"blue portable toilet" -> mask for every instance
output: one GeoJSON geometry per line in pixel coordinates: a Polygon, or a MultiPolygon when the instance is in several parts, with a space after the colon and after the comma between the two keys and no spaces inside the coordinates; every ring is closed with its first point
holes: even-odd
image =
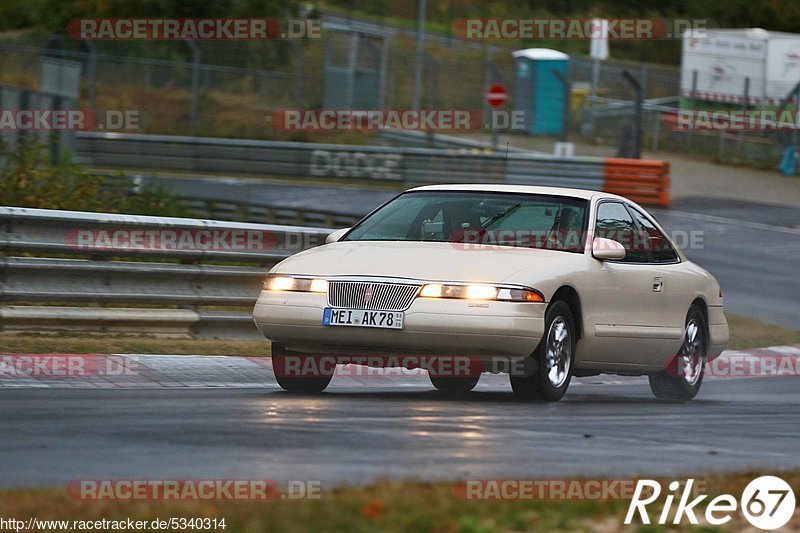
{"type": "Polygon", "coordinates": [[[569,55],[556,50],[543,48],[531,48],[513,52],[512,56],[516,59],[516,75],[514,93],[514,110],[524,112],[526,131],[532,134],[557,134],[561,133],[566,105],[563,85],[553,72],[554,69],[567,76],[569,55]]]}

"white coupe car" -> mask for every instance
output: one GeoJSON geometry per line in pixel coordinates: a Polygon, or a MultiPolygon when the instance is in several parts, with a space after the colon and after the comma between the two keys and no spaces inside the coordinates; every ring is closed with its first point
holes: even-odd
{"type": "Polygon", "coordinates": [[[477,384],[481,372],[509,372],[512,391],[523,397],[554,401],[563,397],[572,378],[599,374],[648,375],[653,394],[662,399],[690,400],[701,386],[706,361],[722,353],[729,336],[720,286],[712,275],[686,258],[656,221],[638,204],[613,194],[577,189],[500,185],[439,185],[409,189],[369,214],[353,227],[332,232],[326,244],[286,258],[269,272],[254,310],[255,323],[272,345],[273,365],[279,385],[288,391],[320,392],[328,385],[337,363],[428,368],[433,386],[447,392],[467,392],[477,384]]]}

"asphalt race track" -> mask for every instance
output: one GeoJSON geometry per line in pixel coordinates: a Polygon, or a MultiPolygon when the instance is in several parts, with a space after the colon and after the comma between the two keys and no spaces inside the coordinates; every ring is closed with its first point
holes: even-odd
{"type": "Polygon", "coordinates": [[[697,199],[674,202],[671,209],[651,210],[660,223],[680,241],[689,232],[699,232],[700,246],[682,247],[689,258],[711,272],[719,281],[724,291],[726,311],[800,330],[800,277],[797,272],[800,261],[800,209],[725,200],[697,199]]]}
{"type": "Polygon", "coordinates": [[[777,470],[800,467],[797,445],[800,434],[800,390],[796,377],[707,379],[697,399],[686,404],[656,402],[643,378],[596,377],[574,381],[564,401],[555,404],[525,403],[514,399],[504,375],[484,375],[476,391],[461,399],[451,399],[432,389],[425,374],[336,376],[327,392],[320,396],[291,395],[277,388],[267,359],[196,356],[138,356],[128,376],[76,378],[0,378],[1,424],[2,428],[0,486],[59,486],[76,479],[257,479],[320,481],[324,484],[367,483],[384,477],[444,480],[592,476],[611,479],[638,474],[676,476],[750,468],[777,470]]]}

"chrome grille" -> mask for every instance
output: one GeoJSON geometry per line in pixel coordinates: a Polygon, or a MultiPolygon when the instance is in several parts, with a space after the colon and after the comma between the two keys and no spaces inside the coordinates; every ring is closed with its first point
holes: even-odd
{"type": "Polygon", "coordinates": [[[328,302],[331,307],[374,310],[403,311],[410,306],[419,289],[417,285],[400,284],[379,282],[330,281],[328,291],[328,302]]]}

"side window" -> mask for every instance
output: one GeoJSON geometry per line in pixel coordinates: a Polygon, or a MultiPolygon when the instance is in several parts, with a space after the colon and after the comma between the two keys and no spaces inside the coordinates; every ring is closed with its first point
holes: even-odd
{"type": "Polygon", "coordinates": [[[624,205],[618,202],[604,202],[599,205],[597,213],[595,228],[595,237],[605,238],[614,240],[623,245],[626,250],[626,255],[623,261],[643,263],[648,261],[647,251],[643,244],[642,236],[637,230],[633,220],[624,205]]]}
{"type": "Polygon", "coordinates": [[[631,208],[637,222],[644,231],[646,240],[646,245],[649,249],[652,255],[654,262],[664,263],[677,261],[678,257],[675,251],[661,231],[655,226],[651,220],[635,209],[631,208]]]}

